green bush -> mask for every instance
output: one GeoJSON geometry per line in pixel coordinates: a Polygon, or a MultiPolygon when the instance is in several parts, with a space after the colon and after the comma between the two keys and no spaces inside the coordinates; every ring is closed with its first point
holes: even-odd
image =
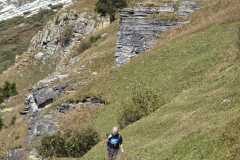
{"type": "Polygon", "coordinates": [[[123,128],[132,123],[137,121],[143,117],[148,115],[152,113],[165,103],[164,99],[163,99],[159,90],[149,87],[148,87],[142,83],[136,83],[132,89],[131,101],[126,105],[124,105],[118,121],[121,128],[123,128]]]}
{"type": "Polygon", "coordinates": [[[97,132],[94,129],[90,128],[86,128],[81,131],[82,132],[77,132],[71,133],[71,132],[63,134],[58,133],[54,135],[44,137],[41,141],[41,145],[39,148],[39,153],[44,157],[80,157],[82,156],[94,146],[99,142],[99,136],[97,132]]]}
{"type": "Polygon", "coordinates": [[[96,43],[101,37],[101,35],[97,35],[95,36],[91,36],[89,40],[91,43],[96,43]]]}
{"type": "Polygon", "coordinates": [[[9,98],[9,97],[17,95],[16,83],[11,83],[7,81],[6,81],[3,86],[4,87],[0,88],[0,104],[4,102],[4,99],[9,98]]]}
{"type": "Polygon", "coordinates": [[[78,54],[81,53],[82,53],[88,49],[91,48],[92,45],[90,41],[83,40],[79,46],[77,50],[78,54]]]}
{"type": "Polygon", "coordinates": [[[4,126],[3,120],[1,114],[0,116],[0,131],[4,126]]]}
{"type": "Polygon", "coordinates": [[[45,157],[60,156],[65,156],[66,152],[65,154],[65,142],[63,138],[60,134],[54,134],[56,135],[48,136],[44,137],[41,141],[41,145],[39,151],[40,149],[40,154],[45,157]]]}
{"type": "Polygon", "coordinates": [[[96,9],[95,7],[96,12],[100,14],[102,16],[104,16],[109,15],[110,19],[110,23],[111,22],[115,21],[116,17],[116,14],[118,10],[123,8],[126,7],[127,7],[127,3],[126,0],[98,0],[96,4],[96,9]]]}
{"type": "Polygon", "coordinates": [[[9,97],[17,95],[16,84],[17,83],[11,83],[7,81],[4,83],[4,85],[2,89],[2,93],[4,98],[9,98],[9,97]]]}
{"type": "Polygon", "coordinates": [[[71,40],[71,39],[73,36],[73,26],[69,25],[67,26],[66,26],[63,32],[62,45],[65,46],[69,44],[71,40]]]}

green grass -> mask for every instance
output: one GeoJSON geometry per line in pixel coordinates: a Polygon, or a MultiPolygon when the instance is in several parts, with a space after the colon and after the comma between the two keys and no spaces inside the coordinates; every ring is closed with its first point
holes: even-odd
{"type": "MultiPolygon", "coordinates": [[[[112,88],[111,91],[105,89],[105,94],[110,94],[112,98],[107,106],[98,114],[94,124],[103,137],[110,131],[112,126],[117,125],[117,121],[121,107],[121,105],[128,103],[131,95],[131,87],[134,82],[141,81],[154,88],[158,88],[167,103],[156,112],[131,125],[122,131],[127,158],[132,160],[174,160],[220,160],[237,159],[238,143],[238,134],[235,135],[230,132],[232,129],[236,133],[240,133],[240,126],[235,129],[236,125],[233,123],[239,116],[239,103],[240,89],[237,87],[240,83],[240,76],[238,38],[238,33],[239,23],[229,24],[214,25],[205,30],[199,31],[193,34],[176,39],[165,45],[155,49],[148,54],[138,57],[134,62],[114,71],[112,80],[110,82],[112,88]],[[233,145],[228,145],[230,141],[233,145]]],[[[84,160],[103,160],[105,156],[105,149],[102,142],[82,158],[84,160]]],[[[104,88],[101,88],[101,92],[104,92],[104,88]]]]}

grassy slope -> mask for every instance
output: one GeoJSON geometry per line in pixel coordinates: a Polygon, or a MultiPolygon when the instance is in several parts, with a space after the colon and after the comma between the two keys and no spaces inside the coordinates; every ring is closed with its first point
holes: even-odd
{"type": "MultiPolygon", "coordinates": [[[[102,111],[98,114],[95,125],[103,137],[117,122],[121,105],[127,103],[131,93],[130,88],[133,82],[141,81],[150,86],[161,90],[161,92],[167,103],[156,112],[123,130],[122,133],[125,139],[125,146],[128,159],[161,160],[173,159],[192,160],[209,159],[213,160],[226,159],[239,159],[238,149],[240,128],[238,124],[239,116],[239,87],[238,89],[240,72],[239,63],[239,23],[231,23],[212,25],[206,28],[171,41],[167,44],[155,49],[149,54],[138,57],[134,62],[114,72],[112,76],[115,77],[110,81],[112,89],[110,93],[112,98],[109,105],[102,111]]],[[[102,142],[82,158],[84,160],[100,160],[105,158],[105,149],[102,142]]]]}
{"type": "Polygon", "coordinates": [[[26,19],[22,17],[18,17],[8,20],[1,22],[0,23],[0,72],[1,72],[6,69],[15,62],[15,56],[21,54],[26,51],[33,36],[40,30],[41,30],[44,25],[49,18],[50,17],[55,13],[51,11],[42,11],[42,12],[38,14],[26,19]]]}
{"type": "MultiPolygon", "coordinates": [[[[114,76],[116,80],[112,82],[113,87],[112,92],[116,98],[111,105],[98,115],[96,122],[96,126],[102,134],[108,132],[113,125],[116,125],[116,118],[118,117],[119,105],[130,96],[130,92],[129,88],[132,82],[140,80],[153,87],[161,89],[161,93],[168,102],[155,113],[130,126],[122,132],[125,138],[125,145],[127,153],[130,159],[165,159],[192,159],[196,160],[201,159],[223,159],[228,148],[224,145],[223,134],[226,124],[238,117],[239,109],[239,88],[235,86],[240,84],[239,78],[240,74],[239,61],[239,51],[236,43],[239,24],[232,24],[230,25],[215,25],[206,30],[176,40],[150,54],[139,58],[136,63],[130,64],[115,73],[114,76]]],[[[87,154],[83,159],[103,159],[105,153],[101,143],[87,154]]],[[[237,131],[240,132],[240,127],[237,131]]]]}
{"type": "MultiPolygon", "coordinates": [[[[233,160],[238,147],[235,150],[233,144],[239,144],[238,135],[240,132],[240,128],[238,124],[238,103],[239,92],[237,87],[239,83],[239,51],[237,45],[239,23],[215,25],[211,25],[211,28],[207,22],[207,25],[195,30],[194,34],[188,34],[173,40],[166,44],[157,47],[148,55],[144,55],[139,57],[132,63],[112,72],[111,68],[115,46],[115,36],[116,28],[114,26],[104,32],[108,33],[106,40],[99,42],[95,46],[83,53],[83,63],[90,67],[91,71],[98,71],[98,78],[91,84],[92,88],[91,92],[100,94],[107,98],[110,103],[101,111],[98,114],[94,124],[103,137],[116,122],[119,114],[120,108],[123,104],[128,103],[128,99],[131,95],[130,87],[132,83],[139,80],[155,88],[159,88],[167,103],[163,106],[155,113],[135,123],[122,131],[125,141],[124,143],[128,159],[154,159],[182,159],[186,160],[211,159],[221,159],[232,160],[225,155],[233,155],[233,160]]],[[[18,127],[18,130],[14,129],[17,125],[22,126],[22,121],[19,120],[17,124],[8,128],[2,132],[0,141],[3,142],[8,133],[14,132],[7,142],[11,142],[17,144],[11,144],[10,148],[24,142],[16,142],[15,137],[19,135],[20,131],[25,129],[25,127],[18,127]]],[[[106,152],[102,142],[82,158],[84,160],[103,160],[106,152]]],[[[21,79],[22,86],[28,86],[21,79]]],[[[9,113],[10,115],[5,117],[12,117],[13,113],[9,113]]],[[[29,73],[29,76],[34,75],[34,73],[29,73]]],[[[17,104],[17,99],[13,104],[17,104]]]]}

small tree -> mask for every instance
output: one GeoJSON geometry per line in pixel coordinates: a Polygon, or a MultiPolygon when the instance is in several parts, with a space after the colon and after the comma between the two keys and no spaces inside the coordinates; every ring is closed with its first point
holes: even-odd
{"type": "Polygon", "coordinates": [[[95,8],[96,12],[97,12],[102,16],[104,16],[109,15],[110,17],[110,22],[112,23],[116,19],[115,17],[118,10],[123,8],[127,6],[127,4],[126,0],[98,0],[96,4],[96,10],[95,8]]]}
{"type": "Polygon", "coordinates": [[[4,83],[4,85],[2,89],[1,89],[3,97],[6,98],[10,98],[8,97],[15,96],[17,94],[16,85],[16,83],[11,83],[7,81],[4,83]]]}

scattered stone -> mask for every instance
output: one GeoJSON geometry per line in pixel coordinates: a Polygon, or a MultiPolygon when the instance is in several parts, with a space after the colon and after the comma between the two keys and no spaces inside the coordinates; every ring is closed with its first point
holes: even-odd
{"type": "Polygon", "coordinates": [[[82,101],[75,103],[64,103],[59,106],[57,110],[58,110],[58,112],[62,113],[66,113],[77,108],[81,107],[98,108],[103,106],[107,103],[105,101],[100,98],[96,97],[88,97],[84,98],[82,101]]]}
{"type": "Polygon", "coordinates": [[[75,105],[68,103],[65,103],[61,104],[62,105],[58,108],[58,112],[62,113],[66,113],[67,112],[71,110],[69,109],[75,109],[75,105]]]}
{"type": "Polygon", "coordinates": [[[26,151],[23,149],[14,149],[9,151],[7,156],[7,160],[26,160],[26,151]]]}
{"type": "Polygon", "coordinates": [[[70,75],[66,74],[60,74],[56,73],[52,75],[51,75],[44,79],[38,82],[37,86],[45,86],[50,84],[54,82],[62,80],[68,77],[70,75]]]}
{"type": "Polygon", "coordinates": [[[93,72],[93,73],[91,74],[95,76],[99,74],[97,72],[93,72]]]}
{"type": "Polygon", "coordinates": [[[40,52],[35,55],[34,56],[35,59],[41,61],[39,60],[43,60],[44,56],[44,53],[42,52],[40,52]]]}

